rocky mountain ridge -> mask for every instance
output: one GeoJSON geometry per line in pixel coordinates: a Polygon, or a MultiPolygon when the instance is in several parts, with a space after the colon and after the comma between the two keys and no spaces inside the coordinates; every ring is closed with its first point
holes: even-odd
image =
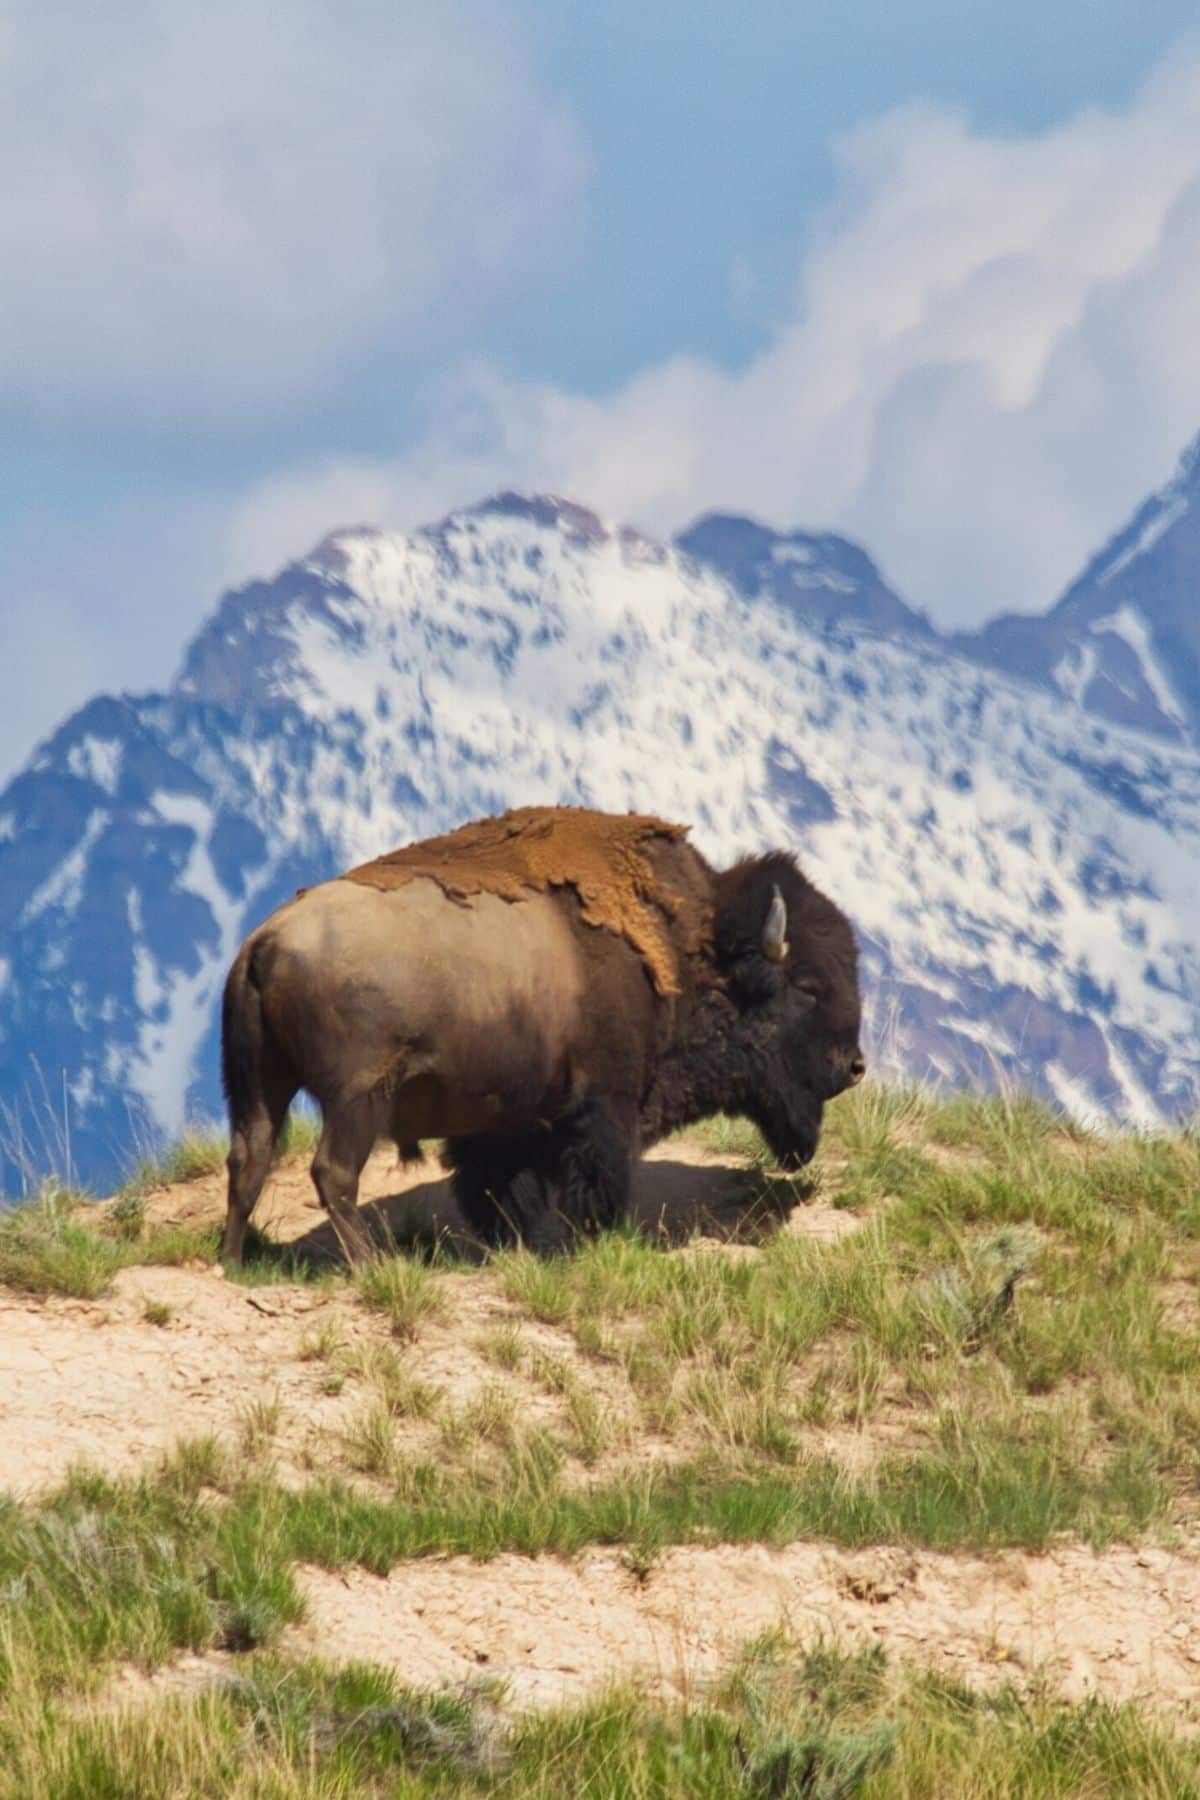
{"type": "Polygon", "coordinates": [[[1164,736],[1173,741],[1200,744],[1200,437],[1184,455],[1171,482],[1142,505],[1131,520],[1092,560],[1047,615],[1005,616],[991,622],[979,634],[954,640],[958,648],[985,664],[1048,687],[1096,716],[1164,736]]]}

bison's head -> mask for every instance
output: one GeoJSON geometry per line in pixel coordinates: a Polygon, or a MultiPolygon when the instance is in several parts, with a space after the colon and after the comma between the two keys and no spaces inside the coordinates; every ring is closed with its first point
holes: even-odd
{"type": "Polygon", "coordinates": [[[861,1013],[854,932],[842,911],[807,880],[788,854],[776,853],[744,860],[717,877],[714,943],[718,965],[736,1012],[737,1096],[741,1109],[759,1126],[772,1150],[785,1168],[808,1163],[816,1149],[825,1103],[863,1077],[865,1065],[859,1039],[861,1013]]]}

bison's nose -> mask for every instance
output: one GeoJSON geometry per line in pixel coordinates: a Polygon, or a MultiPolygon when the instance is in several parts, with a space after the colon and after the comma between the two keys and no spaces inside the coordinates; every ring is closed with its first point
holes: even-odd
{"type": "Polygon", "coordinates": [[[853,1057],[848,1069],[848,1077],[849,1085],[856,1085],[862,1080],[866,1072],[865,1058],[859,1053],[853,1057]]]}

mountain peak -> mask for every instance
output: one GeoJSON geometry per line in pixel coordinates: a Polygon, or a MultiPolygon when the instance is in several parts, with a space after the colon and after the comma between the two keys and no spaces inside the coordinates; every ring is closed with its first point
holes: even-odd
{"type": "Polygon", "coordinates": [[[852,541],[833,533],[813,534],[797,530],[785,534],[743,515],[714,512],[701,517],[674,541],[680,550],[721,573],[746,598],[768,597],[809,623],[828,627],[847,622],[883,633],[898,633],[925,638],[933,636],[927,620],[912,609],[889,587],[868,553],[852,541]]]}
{"type": "Polygon", "coordinates": [[[557,529],[573,540],[584,543],[601,542],[612,535],[611,529],[596,513],[579,503],[563,496],[539,492],[526,494],[513,490],[504,490],[450,517],[495,517],[525,520],[546,528],[557,529]]]}
{"type": "Polygon", "coordinates": [[[302,565],[340,576],[346,574],[350,566],[351,552],[359,545],[382,539],[386,534],[374,524],[363,524],[339,527],[327,533],[301,561],[302,565]]]}
{"type": "Polygon", "coordinates": [[[1082,573],[1067,591],[1059,605],[1065,607],[1090,590],[1108,587],[1127,570],[1131,570],[1188,516],[1200,496],[1200,439],[1199,435],[1183,453],[1169,482],[1140,506],[1127,526],[1117,533],[1089,562],[1082,573]]]}
{"type": "Polygon", "coordinates": [[[1200,440],[1199,436],[1185,450],[1170,481],[1138,507],[1128,524],[1109,540],[1047,615],[1007,615],[957,643],[967,654],[1010,673],[1049,685],[1080,706],[1117,724],[1200,742],[1200,612],[1195,597],[1200,578],[1200,440]]]}

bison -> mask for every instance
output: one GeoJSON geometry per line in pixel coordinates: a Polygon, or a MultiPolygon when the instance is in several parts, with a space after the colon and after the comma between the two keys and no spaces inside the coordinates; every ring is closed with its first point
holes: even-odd
{"type": "Polygon", "coordinates": [[[815,1153],[825,1103],[863,1077],[856,942],[846,917],[781,850],[746,858],[719,872],[686,840],[686,829],[652,818],[567,808],[525,808],[401,850],[298,894],[246,939],[227,977],[222,1016],[222,1072],[231,1122],[224,1257],[236,1263],[291,1100],[303,1088],[320,1104],[324,1123],[311,1175],[348,1260],[368,1255],[371,1242],[355,1206],[360,1170],[379,1136],[391,1136],[407,1156],[426,1138],[445,1139],[458,1205],[468,1225],[486,1241],[534,1237],[554,1205],[579,1229],[606,1228],[626,1212],[633,1164],[641,1151],[677,1128],[720,1112],[749,1117],[784,1166],[800,1167],[815,1153]]]}

